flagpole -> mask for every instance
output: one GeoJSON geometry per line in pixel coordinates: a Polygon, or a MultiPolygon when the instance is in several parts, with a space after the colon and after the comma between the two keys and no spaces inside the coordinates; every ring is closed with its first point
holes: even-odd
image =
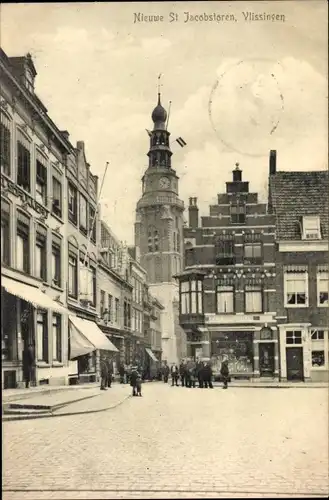
{"type": "Polygon", "coordinates": [[[168,125],[169,121],[170,113],[172,101],[169,101],[168,112],[167,120],[166,125],[166,130],[168,129],[168,125]]]}
{"type": "Polygon", "coordinates": [[[84,260],[83,265],[85,268],[87,258],[89,253],[89,248],[93,231],[94,226],[98,212],[99,208],[99,205],[101,194],[105,179],[109,163],[110,162],[106,162],[106,164],[100,189],[97,197],[96,204],[96,208],[89,234],[86,251],[84,260]]]}

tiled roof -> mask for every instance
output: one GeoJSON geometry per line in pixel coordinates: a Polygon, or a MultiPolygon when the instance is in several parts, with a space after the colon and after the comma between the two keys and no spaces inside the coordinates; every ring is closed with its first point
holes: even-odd
{"type": "Polygon", "coordinates": [[[320,219],[322,238],[328,240],[328,200],[329,192],[328,171],[286,172],[278,172],[270,177],[269,185],[270,199],[274,213],[276,217],[276,240],[301,240],[301,235],[300,224],[302,216],[309,215],[319,215],[320,219]]]}

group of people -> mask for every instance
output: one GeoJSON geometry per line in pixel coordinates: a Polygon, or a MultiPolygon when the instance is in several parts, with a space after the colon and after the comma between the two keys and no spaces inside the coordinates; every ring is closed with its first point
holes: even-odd
{"type": "MultiPolygon", "coordinates": [[[[171,369],[166,362],[162,369],[163,379],[164,383],[168,383],[170,374],[171,378],[172,386],[178,386],[180,379],[182,387],[195,388],[198,381],[198,388],[213,388],[213,373],[211,363],[208,361],[203,361],[199,360],[195,361],[191,360],[182,360],[178,368],[177,364],[172,364],[171,369]]],[[[227,361],[223,361],[220,372],[223,383],[223,388],[227,390],[229,378],[229,370],[227,361]]]]}

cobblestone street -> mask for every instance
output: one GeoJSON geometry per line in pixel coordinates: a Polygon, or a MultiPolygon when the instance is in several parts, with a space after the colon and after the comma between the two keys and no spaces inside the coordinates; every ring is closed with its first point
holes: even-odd
{"type": "MultiPolygon", "coordinates": [[[[227,391],[217,388],[211,390],[187,389],[155,383],[143,385],[143,398],[130,398],[114,409],[100,413],[3,423],[3,499],[128,498],[248,497],[327,495],[328,490],[328,389],[295,389],[231,388],[227,391]]],[[[95,401],[91,399],[79,404],[90,410],[95,401]]]]}

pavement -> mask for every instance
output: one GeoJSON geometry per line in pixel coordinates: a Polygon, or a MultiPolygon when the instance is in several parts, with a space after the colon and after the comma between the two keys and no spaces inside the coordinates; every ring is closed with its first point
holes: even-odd
{"type": "MultiPolygon", "coordinates": [[[[101,403],[107,404],[111,397],[110,390],[102,392],[101,396],[71,404],[81,411],[102,410],[95,412],[54,418],[3,423],[3,472],[2,483],[4,500],[156,498],[276,498],[327,497],[329,492],[328,429],[328,388],[298,390],[293,387],[286,391],[236,387],[207,389],[190,389],[159,383],[143,384],[143,398],[127,398],[124,403],[106,412],[101,403]]],[[[121,386],[123,392],[130,390],[127,386],[121,386]]]]}

